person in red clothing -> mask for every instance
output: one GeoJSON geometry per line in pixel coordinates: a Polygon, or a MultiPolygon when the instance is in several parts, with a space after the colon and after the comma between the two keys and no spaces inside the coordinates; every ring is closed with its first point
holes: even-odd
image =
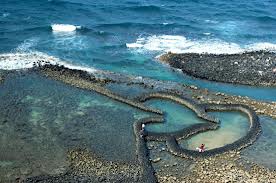
{"type": "Polygon", "coordinates": [[[205,151],[205,144],[201,144],[200,148],[202,153],[203,152],[205,151]]]}
{"type": "Polygon", "coordinates": [[[205,144],[201,144],[201,146],[196,148],[199,152],[204,152],[205,150],[205,144]]]}

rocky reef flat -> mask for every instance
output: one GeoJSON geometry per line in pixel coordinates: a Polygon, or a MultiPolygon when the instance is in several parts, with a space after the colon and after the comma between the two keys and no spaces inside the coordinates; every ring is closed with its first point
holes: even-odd
{"type": "MultiPolygon", "coordinates": [[[[246,161],[240,157],[240,151],[233,151],[205,158],[194,159],[191,164],[187,165],[188,169],[183,170],[179,163],[173,163],[170,167],[170,163],[166,164],[162,157],[162,153],[169,153],[169,149],[165,147],[158,149],[158,145],[152,145],[151,142],[147,142],[148,148],[150,152],[153,152],[155,158],[150,158],[154,168],[158,164],[163,164],[164,166],[160,168],[155,168],[155,175],[158,182],[240,182],[264,182],[268,180],[268,182],[275,182],[275,172],[259,165],[246,161]],[[173,170],[177,168],[177,172],[173,170]],[[179,171],[182,172],[180,175],[179,171]]],[[[242,104],[250,107],[258,114],[263,114],[276,118],[275,110],[276,108],[275,102],[269,102],[253,100],[247,97],[235,96],[227,95],[223,93],[217,93],[211,92],[205,89],[201,89],[195,86],[188,86],[170,82],[158,81],[145,78],[140,78],[128,76],[124,76],[114,73],[102,72],[100,81],[97,78],[98,72],[84,77],[83,71],[73,71],[66,68],[54,66],[39,67],[40,72],[41,72],[48,77],[82,88],[90,89],[94,87],[92,83],[97,83],[104,88],[110,84],[120,86],[121,83],[125,83],[128,86],[132,86],[136,85],[142,88],[148,88],[149,90],[170,93],[191,98],[200,104],[201,103],[218,104],[242,104]],[[91,83],[88,83],[89,79],[91,83]]],[[[135,97],[130,94],[123,97],[131,99],[135,99],[135,97]]],[[[186,162],[191,160],[182,157],[181,161],[186,162]]],[[[119,88],[122,93],[129,93],[127,92],[122,92],[123,88],[119,88]]],[[[114,89],[113,92],[118,93],[114,89]]]]}
{"type": "MultiPolygon", "coordinates": [[[[176,175],[170,174],[165,173],[162,169],[157,173],[158,181],[163,183],[173,183],[178,182],[193,183],[197,182],[208,183],[214,183],[221,182],[225,183],[238,182],[243,182],[248,183],[246,182],[254,183],[267,182],[271,183],[276,182],[276,175],[275,171],[272,171],[268,169],[257,165],[248,161],[242,160],[239,151],[235,152],[230,152],[216,156],[204,159],[199,159],[189,166],[187,171],[190,172],[186,176],[176,175]]],[[[178,165],[173,165],[176,167],[178,165]]]]}
{"type": "MultiPolygon", "coordinates": [[[[115,162],[104,159],[93,154],[93,150],[77,149],[72,148],[67,151],[67,160],[70,165],[65,173],[50,175],[29,176],[22,182],[275,182],[276,172],[249,161],[241,157],[242,152],[242,148],[227,149],[222,152],[213,154],[205,157],[197,156],[191,158],[184,156],[174,156],[167,142],[162,141],[163,137],[156,140],[152,140],[151,134],[147,134],[142,138],[139,133],[142,123],[137,123],[135,131],[137,151],[137,164],[115,162]],[[167,156],[171,157],[172,162],[166,160],[167,156]]],[[[53,65],[50,64],[25,71],[20,71],[24,74],[34,73],[39,74],[48,79],[57,81],[83,90],[96,92],[107,97],[111,100],[115,100],[144,111],[153,113],[160,116],[164,112],[157,109],[147,107],[143,102],[146,98],[158,98],[174,100],[180,103],[186,104],[190,108],[194,108],[194,106],[219,106],[220,109],[224,106],[242,105],[247,106],[253,110],[255,114],[263,114],[275,118],[276,102],[257,101],[246,97],[227,95],[223,93],[217,93],[196,87],[172,82],[155,80],[147,78],[125,75],[103,71],[97,71],[90,73],[84,71],[69,69],[63,66],[53,65]],[[136,96],[129,92],[133,87],[143,91],[136,96]],[[112,85],[112,90],[108,87],[112,85]],[[180,100],[184,98],[187,100],[180,100]]],[[[247,144],[251,145],[256,139],[247,144]]],[[[260,131],[256,131],[257,136],[260,131]]],[[[200,110],[198,113],[205,112],[200,110]]],[[[4,77],[8,80],[10,77],[4,77]]]]}
{"type": "Polygon", "coordinates": [[[253,52],[248,52],[237,54],[209,54],[187,53],[180,54],[170,53],[170,52],[159,57],[160,61],[167,63],[174,68],[180,69],[186,74],[197,78],[221,82],[238,84],[262,86],[276,86],[276,54],[272,52],[260,51],[253,52]]]}

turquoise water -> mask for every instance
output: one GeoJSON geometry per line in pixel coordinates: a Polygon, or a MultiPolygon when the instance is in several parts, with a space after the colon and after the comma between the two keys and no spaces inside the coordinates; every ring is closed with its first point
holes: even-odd
{"type": "Polygon", "coordinates": [[[199,123],[203,123],[206,122],[202,119],[198,118],[196,114],[190,109],[186,107],[170,101],[154,99],[148,100],[150,101],[145,102],[145,104],[151,106],[151,107],[159,109],[165,112],[165,119],[164,123],[154,124],[150,124],[146,125],[146,130],[150,131],[159,132],[172,132],[177,131],[181,129],[186,128],[193,124],[199,123]]]}
{"type": "MultiPolygon", "coordinates": [[[[221,120],[220,128],[214,131],[209,131],[196,135],[192,137],[188,140],[181,140],[181,144],[186,148],[195,150],[200,144],[204,143],[207,149],[211,149],[215,148],[220,147],[233,142],[237,140],[245,135],[249,128],[249,122],[247,116],[246,116],[239,112],[210,112],[208,113],[221,120]]],[[[170,101],[154,99],[152,99],[148,101],[147,100],[146,105],[165,111],[165,119],[164,123],[156,124],[152,124],[146,125],[146,130],[150,131],[159,132],[173,132],[181,129],[186,128],[194,124],[201,123],[206,123],[207,121],[197,117],[197,115],[190,109],[184,106],[170,101]]]]}
{"type": "Polygon", "coordinates": [[[205,144],[207,150],[223,146],[232,143],[245,135],[249,128],[249,122],[247,116],[243,115],[242,113],[236,112],[212,112],[209,114],[211,114],[217,117],[221,122],[220,128],[214,131],[210,131],[202,133],[201,133],[190,138],[189,140],[185,141],[181,141],[182,146],[188,149],[194,150],[202,144],[202,143],[205,144]]]}

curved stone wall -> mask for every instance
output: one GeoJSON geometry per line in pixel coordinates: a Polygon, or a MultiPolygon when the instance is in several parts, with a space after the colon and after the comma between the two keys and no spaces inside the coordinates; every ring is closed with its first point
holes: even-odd
{"type": "Polygon", "coordinates": [[[160,115],[155,117],[146,118],[136,121],[133,126],[136,140],[137,151],[137,155],[139,163],[143,168],[142,176],[147,178],[148,182],[156,182],[153,168],[148,157],[148,150],[146,146],[146,140],[165,141],[171,153],[175,155],[192,159],[214,155],[228,151],[243,148],[253,143],[257,139],[258,135],[261,131],[261,128],[257,116],[254,111],[243,105],[236,105],[228,104],[224,105],[210,104],[199,104],[190,98],[185,98],[169,93],[153,93],[142,95],[134,100],[122,97],[101,86],[98,81],[92,82],[96,78],[84,79],[90,76],[86,76],[82,79],[83,76],[71,79],[66,78],[69,76],[55,75],[52,70],[51,72],[46,72],[47,76],[79,88],[95,91],[96,92],[144,111],[150,112],[160,115]],[[224,110],[236,110],[247,114],[250,123],[250,127],[247,134],[242,138],[231,144],[204,152],[203,154],[196,151],[184,149],[178,145],[177,139],[186,139],[196,134],[211,130],[216,130],[219,126],[219,120],[206,112],[211,111],[221,111],[224,110]],[[197,115],[199,117],[207,121],[206,123],[200,124],[196,124],[184,129],[180,129],[177,131],[170,133],[165,133],[149,132],[145,131],[141,135],[142,124],[157,123],[162,123],[164,120],[162,111],[145,106],[143,102],[154,98],[157,98],[165,100],[170,100],[176,102],[193,110],[197,115]]]}
{"type": "Polygon", "coordinates": [[[160,93],[152,93],[146,94],[136,98],[136,100],[139,100],[140,102],[144,102],[150,99],[156,98],[170,100],[185,106],[193,110],[197,115],[199,117],[206,120],[211,122],[218,123],[219,121],[219,120],[210,115],[206,113],[202,107],[196,103],[192,99],[188,98],[180,97],[172,94],[159,92],[160,93]]]}
{"type": "MultiPolygon", "coordinates": [[[[261,131],[261,128],[258,117],[254,111],[244,105],[234,104],[197,104],[190,99],[181,98],[181,97],[164,93],[153,93],[145,95],[138,98],[141,102],[154,98],[157,98],[171,100],[186,106],[195,111],[198,116],[206,120],[206,123],[202,124],[196,124],[184,129],[181,129],[177,131],[168,133],[149,132],[145,132],[146,139],[148,140],[165,141],[171,153],[175,155],[187,158],[197,158],[210,156],[222,153],[233,150],[239,150],[252,144],[257,138],[261,131]],[[230,144],[225,145],[225,146],[209,150],[202,153],[192,150],[184,149],[178,144],[177,140],[182,139],[186,139],[196,134],[210,130],[216,130],[219,126],[219,121],[213,117],[206,113],[210,111],[238,111],[243,113],[247,115],[249,120],[250,126],[248,131],[246,135],[238,140],[230,144]]],[[[142,124],[155,123],[159,123],[163,122],[163,118],[155,117],[142,119],[134,125],[136,137],[141,129],[142,124]]]]}

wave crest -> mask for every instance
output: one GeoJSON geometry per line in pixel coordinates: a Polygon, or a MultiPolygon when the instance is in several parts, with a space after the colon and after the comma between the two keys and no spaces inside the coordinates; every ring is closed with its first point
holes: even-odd
{"type": "Polygon", "coordinates": [[[96,68],[82,66],[78,65],[74,65],[69,62],[61,60],[60,59],[53,56],[51,56],[41,52],[30,52],[26,53],[14,53],[0,54],[0,69],[5,70],[14,70],[29,69],[34,67],[41,66],[48,64],[55,65],[62,65],[70,69],[88,71],[86,72],[92,73],[98,70],[94,69],[96,68]]]}
{"type": "Polygon", "coordinates": [[[73,32],[77,30],[77,29],[81,29],[81,26],[77,26],[68,24],[53,24],[51,25],[53,32],[73,32]]]}
{"type": "Polygon", "coordinates": [[[220,40],[216,39],[212,40],[190,40],[183,36],[173,35],[162,35],[158,36],[154,35],[155,36],[151,36],[144,38],[139,38],[133,43],[127,43],[126,46],[131,49],[133,49],[139,52],[145,52],[143,51],[154,52],[162,52],[185,53],[199,53],[222,54],[230,54],[241,53],[247,51],[258,51],[263,50],[272,51],[276,51],[276,44],[264,42],[247,45],[243,47],[235,43],[227,42],[220,40]]]}

